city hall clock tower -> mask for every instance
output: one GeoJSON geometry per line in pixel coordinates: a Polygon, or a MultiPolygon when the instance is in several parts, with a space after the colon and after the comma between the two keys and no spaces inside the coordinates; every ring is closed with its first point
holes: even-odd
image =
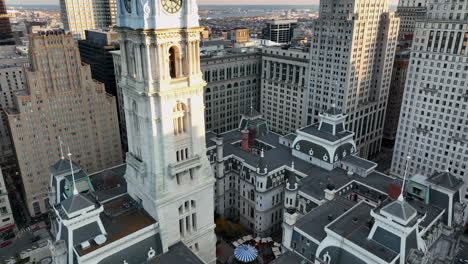
{"type": "Polygon", "coordinates": [[[117,30],[120,36],[121,66],[122,77],[119,84],[124,100],[129,150],[126,157],[127,166],[126,175],[128,193],[144,207],[158,222],[164,251],[181,240],[207,263],[216,263],[215,247],[216,239],[214,232],[214,177],[206,155],[203,92],[203,88],[206,84],[200,70],[199,48],[200,34],[203,29],[199,26],[196,0],[118,0],[118,15],[117,30]]]}

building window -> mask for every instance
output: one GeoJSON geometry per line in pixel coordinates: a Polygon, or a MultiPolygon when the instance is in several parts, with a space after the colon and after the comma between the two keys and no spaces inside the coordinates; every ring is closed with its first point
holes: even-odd
{"type": "Polygon", "coordinates": [[[41,212],[41,211],[40,207],[39,202],[37,202],[37,201],[33,203],[33,207],[34,213],[35,215],[39,215],[41,212]]]}
{"type": "Polygon", "coordinates": [[[177,47],[173,46],[169,49],[169,71],[171,78],[175,78],[179,76],[180,75],[178,67],[179,67],[180,53],[177,47]]]}
{"type": "Polygon", "coordinates": [[[177,135],[186,132],[187,122],[187,120],[186,105],[178,101],[176,105],[173,109],[173,118],[174,134],[177,135]]]}
{"type": "Polygon", "coordinates": [[[196,204],[195,200],[191,200],[189,201],[185,201],[182,207],[182,205],[181,205],[178,210],[179,214],[179,229],[181,237],[185,236],[185,234],[189,233],[197,229],[197,223],[196,204]]]}

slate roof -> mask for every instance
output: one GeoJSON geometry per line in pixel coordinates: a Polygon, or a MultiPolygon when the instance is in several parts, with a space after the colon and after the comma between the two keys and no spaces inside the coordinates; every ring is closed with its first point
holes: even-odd
{"type": "Polygon", "coordinates": [[[312,135],[331,142],[335,142],[342,139],[347,137],[353,134],[352,132],[346,131],[340,132],[335,134],[335,135],[321,131],[318,129],[319,125],[318,123],[299,129],[299,131],[312,135]]]}
{"type": "Polygon", "coordinates": [[[324,191],[328,183],[332,183],[335,187],[335,189],[339,189],[349,184],[353,181],[369,186],[383,193],[387,194],[390,183],[395,179],[391,177],[375,171],[370,173],[367,177],[362,177],[356,174],[348,175],[346,170],[340,168],[336,168],[330,171],[311,165],[309,168],[308,173],[309,177],[304,177],[301,181],[299,190],[310,196],[320,200],[324,199],[325,195],[324,191]]]}
{"type": "MultiPolygon", "coordinates": [[[[52,174],[57,175],[65,173],[70,171],[70,162],[69,160],[65,158],[66,159],[61,159],[54,164],[50,166],[49,167],[50,170],[52,174]]],[[[72,166],[74,170],[74,171],[79,170],[81,170],[80,166],[76,163],[73,160],[72,162],[72,166]]]]}
{"type": "MultiPolygon", "coordinates": [[[[395,178],[383,174],[375,171],[372,172],[365,178],[355,174],[349,176],[346,170],[340,168],[336,168],[330,171],[324,169],[293,156],[291,148],[278,143],[281,136],[273,132],[267,134],[263,135],[257,135],[256,140],[269,144],[274,148],[264,151],[264,158],[265,162],[268,166],[268,170],[272,171],[283,166],[290,166],[293,161],[298,175],[304,174],[308,176],[300,179],[300,191],[301,191],[319,200],[324,199],[324,191],[330,179],[337,189],[341,188],[354,180],[372,187],[387,194],[389,185],[395,178]]],[[[238,145],[233,143],[241,140],[241,132],[238,130],[232,130],[222,134],[224,141],[223,153],[225,157],[230,155],[234,155],[239,159],[254,168],[258,166],[259,155],[242,150],[238,145]]],[[[214,133],[207,133],[207,142],[212,141],[211,139],[216,136],[214,133]]]]}
{"type": "Polygon", "coordinates": [[[78,194],[76,195],[72,195],[60,203],[62,207],[68,215],[73,213],[91,206],[95,206],[95,203],[90,200],[89,198],[82,194],[78,194]]]}
{"type": "Polygon", "coordinates": [[[352,242],[372,254],[387,262],[390,262],[398,256],[398,253],[372,240],[367,239],[371,229],[372,225],[369,224],[373,219],[369,212],[374,208],[365,202],[361,202],[349,210],[340,218],[328,226],[329,229],[344,238],[352,242]]]}
{"type": "Polygon", "coordinates": [[[244,115],[249,118],[253,118],[262,116],[262,114],[256,110],[256,109],[251,106],[249,108],[244,115]]]}
{"type": "Polygon", "coordinates": [[[295,226],[297,228],[321,242],[327,235],[325,231],[325,226],[329,224],[355,205],[356,203],[350,200],[344,198],[340,196],[335,196],[335,199],[328,201],[324,204],[315,208],[310,212],[298,220],[295,226]]]}
{"type": "Polygon", "coordinates": [[[429,182],[437,185],[454,191],[458,191],[460,186],[463,184],[463,180],[460,179],[455,176],[449,172],[445,171],[441,172],[436,172],[432,175],[428,177],[427,181],[429,182]]]}
{"type": "Polygon", "coordinates": [[[339,109],[335,107],[330,107],[332,108],[329,108],[325,111],[323,112],[330,115],[338,115],[342,114],[342,113],[341,109],[339,109]]]}
{"type": "Polygon", "coordinates": [[[363,168],[363,169],[367,170],[377,166],[377,164],[373,162],[359,157],[355,155],[348,155],[343,158],[342,159],[343,162],[346,162],[351,164],[357,167],[363,168]]]}
{"type": "Polygon", "coordinates": [[[389,214],[394,217],[404,222],[401,223],[406,223],[410,221],[417,215],[417,211],[407,202],[403,200],[403,201],[396,200],[390,203],[391,204],[386,205],[380,209],[381,213],[385,212],[385,213],[389,214]]]}

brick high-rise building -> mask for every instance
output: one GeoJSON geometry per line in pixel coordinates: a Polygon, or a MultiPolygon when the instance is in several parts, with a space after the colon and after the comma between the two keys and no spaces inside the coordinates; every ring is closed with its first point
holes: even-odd
{"type": "MultiPolygon", "coordinates": [[[[414,36],[401,112],[392,165],[391,174],[403,176],[406,156],[410,153],[411,161],[408,173],[413,174],[418,172],[428,175],[432,173],[448,170],[454,175],[465,179],[466,184],[468,157],[468,43],[468,5],[467,1],[453,0],[442,1],[430,0],[427,6],[427,14],[424,19],[416,22],[414,36]]],[[[467,198],[467,191],[464,187],[465,203],[467,198]]]]}
{"type": "Polygon", "coordinates": [[[61,30],[48,35],[42,33],[29,36],[30,68],[25,71],[25,90],[17,92],[15,98],[15,107],[6,111],[24,189],[25,200],[30,213],[33,217],[46,211],[48,187],[50,183],[49,165],[54,164],[61,155],[59,144],[59,136],[74,154],[74,159],[86,172],[91,173],[120,164],[122,160],[122,153],[120,141],[115,97],[106,93],[103,84],[92,79],[89,65],[82,64],[77,46],[71,34],[65,34],[61,30]]]}
{"type": "Polygon", "coordinates": [[[81,39],[85,37],[85,30],[90,29],[101,29],[108,28],[116,24],[116,0],[60,0],[61,19],[64,25],[64,28],[72,33],[77,38],[81,39]]]}
{"type": "Polygon", "coordinates": [[[399,20],[394,13],[388,11],[388,0],[335,0],[333,1],[320,1],[319,19],[314,20],[313,25],[314,33],[311,38],[310,69],[309,89],[310,93],[308,123],[318,123],[319,114],[334,104],[341,110],[349,115],[346,124],[348,129],[356,133],[355,138],[361,156],[367,157],[377,153],[380,149],[387,101],[399,25],[399,20]]]}

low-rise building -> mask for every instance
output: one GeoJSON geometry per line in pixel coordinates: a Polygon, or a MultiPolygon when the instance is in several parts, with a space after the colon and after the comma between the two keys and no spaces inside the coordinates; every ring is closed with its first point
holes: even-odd
{"type": "Polygon", "coordinates": [[[0,169],[0,243],[3,243],[12,239],[15,237],[14,232],[13,232],[16,226],[11,206],[9,201],[8,192],[2,172],[0,169]]]}

